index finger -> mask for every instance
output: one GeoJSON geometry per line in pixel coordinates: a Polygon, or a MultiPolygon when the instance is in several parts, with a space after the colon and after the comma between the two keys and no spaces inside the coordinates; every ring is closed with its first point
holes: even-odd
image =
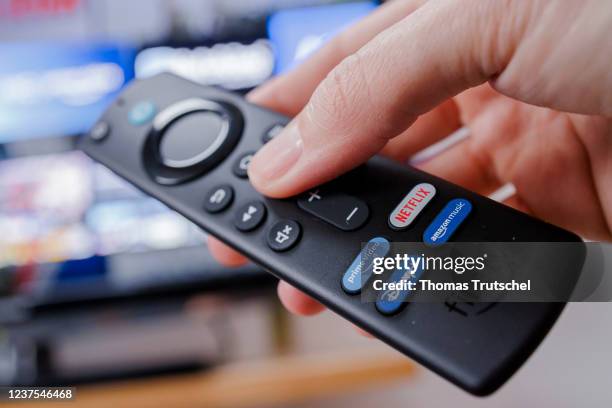
{"type": "Polygon", "coordinates": [[[397,0],[384,4],[355,24],[342,31],[300,65],[287,73],[271,80],[249,93],[246,98],[256,104],[261,105],[288,116],[295,116],[307,103],[315,89],[331,70],[345,58],[355,52],[386,28],[394,24],[418,8],[426,0],[397,0]]]}

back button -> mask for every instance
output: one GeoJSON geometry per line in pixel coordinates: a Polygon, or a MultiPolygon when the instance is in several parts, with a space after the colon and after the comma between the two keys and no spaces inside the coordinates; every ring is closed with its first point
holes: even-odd
{"type": "Polygon", "coordinates": [[[217,213],[222,211],[226,209],[231,203],[233,199],[233,189],[228,185],[221,185],[210,189],[206,195],[204,203],[204,208],[207,212],[212,213],[217,213]]]}

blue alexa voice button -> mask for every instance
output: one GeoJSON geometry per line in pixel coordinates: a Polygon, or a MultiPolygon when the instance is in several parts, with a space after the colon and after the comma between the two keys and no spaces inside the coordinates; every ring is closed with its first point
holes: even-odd
{"type": "Polygon", "coordinates": [[[128,114],[128,120],[131,125],[135,126],[139,126],[147,123],[151,121],[156,114],[157,110],[155,105],[149,101],[142,101],[139,102],[131,108],[128,114]]]}
{"type": "Polygon", "coordinates": [[[390,249],[390,244],[388,240],[382,237],[375,237],[368,242],[362,249],[345,272],[342,279],[342,287],[345,292],[352,295],[360,293],[363,286],[369,279],[372,276],[374,259],[380,257],[386,256],[390,249]]]}
{"type": "Polygon", "coordinates": [[[423,238],[424,243],[435,246],[440,245],[448,241],[456,230],[471,212],[472,208],[472,204],[467,199],[452,199],[436,217],[427,228],[424,233],[423,238]]]}
{"type": "Polygon", "coordinates": [[[382,291],[376,302],[376,307],[379,312],[390,315],[398,312],[409,296],[416,287],[416,284],[419,280],[423,272],[422,263],[416,260],[419,258],[410,257],[406,268],[398,268],[392,273],[387,283],[386,290],[382,291]]]}

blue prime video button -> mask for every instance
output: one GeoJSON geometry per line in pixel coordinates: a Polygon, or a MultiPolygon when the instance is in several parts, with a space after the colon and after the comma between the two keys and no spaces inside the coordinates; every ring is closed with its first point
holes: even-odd
{"type": "Polygon", "coordinates": [[[376,302],[376,307],[378,311],[384,314],[394,314],[400,309],[412,291],[408,287],[408,283],[414,286],[418,281],[423,273],[423,269],[421,263],[415,264],[415,258],[410,257],[408,268],[399,268],[394,271],[389,278],[388,283],[392,283],[399,287],[392,288],[385,291],[380,294],[376,302]],[[402,288],[402,282],[406,283],[402,288]]]}
{"type": "Polygon", "coordinates": [[[450,239],[452,235],[470,213],[472,209],[472,205],[467,199],[452,199],[436,217],[427,228],[424,233],[423,238],[424,243],[433,246],[440,245],[447,242],[450,239]]]}
{"type": "Polygon", "coordinates": [[[372,275],[374,258],[386,256],[390,249],[390,244],[388,240],[382,237],[375,237],[369,241],[362,249],[345,272],[342,279],[342,287],[344,291],[350,294],[359,294],[363,286],[369,279],[372,275]]]}
{"type": "Polygon", "coordinates": [[[152,102],[148,101],[141,101],[132,107],[128,114],[128,120],[131,125],[138,126],[142,125],[151,121],[155,115],[157,110],[155,106],[152,102]]]}

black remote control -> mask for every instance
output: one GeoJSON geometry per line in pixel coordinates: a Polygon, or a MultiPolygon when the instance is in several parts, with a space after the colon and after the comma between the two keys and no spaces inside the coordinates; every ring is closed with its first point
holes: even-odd
{"type": "Polygon", "coordinates": [[[295,199],[274,200],[263,197],[249,183],[246,170],[251,157],[264,144],[280,132],[289,119],[276,113],[248,103],[241,96],[215,88],[205,87],[169,74],[162,74],[146,80],[134,81],[110,107],[80,144],[86,153],[147,193],[157,198],[205,230],[248,256],[278,277],[301,289],[331,309],[408,356],[473,394],[486,395],[497,389],[519,368],[544,337],[563,309],[565,303],[412,303],[402,309],[396,304],[363,303],[358,294],[364,282],[349,273],[363,242],[370,242],[383,248],[390,242],[420,242],[437,237],[426,232],[432,221],[451,207],[463,209],[443,239],[461,242],[538,242],[581,241],[577,236],[435,177],[382,158],[376,158],[335,181],[295,199]]]}

